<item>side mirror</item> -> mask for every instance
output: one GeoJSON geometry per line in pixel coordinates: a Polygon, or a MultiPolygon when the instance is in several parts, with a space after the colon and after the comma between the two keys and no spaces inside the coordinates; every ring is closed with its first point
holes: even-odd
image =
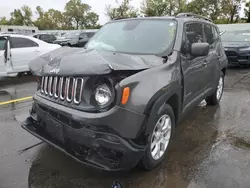
{"type": "Polygon", "coordinates": [[[196,57],[203,56],[207,56],[209,52],[209,44],[207,43],[193,43],[191,46],[191,52],[190,52],[192,56],[196,57]]]}
{"type": "Polygon", "coordinates": [[[79,37],[79,40],[82,40],[83,38],[84,37],[79,37]]]}

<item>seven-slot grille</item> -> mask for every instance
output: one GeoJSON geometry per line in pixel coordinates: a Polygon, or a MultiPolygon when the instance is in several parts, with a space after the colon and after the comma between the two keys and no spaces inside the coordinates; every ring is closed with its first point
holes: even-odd
{"type": "Polygon", "coordinates": [[[82,99],[82,95],[84,79],[80,77],[75,78],[73,77],[67,77],[49,76],[44,76],[42,77],[41,86],[41,93],[46,96],[48,96],[52,98],[59,99],[62,101],[72,102],[72,101],[76,104],[80,104],[82,99]]]}

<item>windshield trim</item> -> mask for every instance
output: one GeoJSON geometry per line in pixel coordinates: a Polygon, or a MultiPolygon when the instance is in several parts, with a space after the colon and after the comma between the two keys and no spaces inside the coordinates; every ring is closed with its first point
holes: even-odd
{"type": "MultiPolygon", "coordinates": [[[[101,31],[104,27],[105,26],[109,24],[112,24],[116,22],[124,22],[132,20],[154,20],[167,21],[171,21],[175,22],[176,26],[176,30],[174,33],[173,39],[171,43],[168,48],[167,48],[161,52],[157,53],[150,53],[132,52],[126,52],[115,50],[110,50],[106,49],[101,51],[106,51],[116,53],[126,54],[139,55],[153,55],[161,57],[166,56],[168,56],[173,52],[178,30],[178,22],[177,20],[173,18],[150,17],[148,18],[137,18],[123,19],[112,21],[107,23],[100,29],[94,34],[96,34],[101,31]]],[[[87,43],[85,47],[87,49],[92,50],[96,48],[88,48],[88,44],[94,39],[92,37],[87,43]]]]}

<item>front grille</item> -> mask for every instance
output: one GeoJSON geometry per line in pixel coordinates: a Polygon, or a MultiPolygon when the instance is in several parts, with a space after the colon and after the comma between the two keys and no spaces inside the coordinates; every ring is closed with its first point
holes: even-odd
{"type": "Polygon", "coordinates": [[[76,104],[80,104],[82,100],[82,96],[84,79],[80,77],[75,78],[73,77],[68,77],[48,76],[44,76],[42,77],[41,86],[41,94],[51,98],[58,99],[62,101],[67,101],[68,103],[72,102],[76,104]]]}
{"type": "Polygon", "coordinates": [[[237,52],[233,51],[225,51],[226,55],[229,56],[237,56],[237,52]]]}

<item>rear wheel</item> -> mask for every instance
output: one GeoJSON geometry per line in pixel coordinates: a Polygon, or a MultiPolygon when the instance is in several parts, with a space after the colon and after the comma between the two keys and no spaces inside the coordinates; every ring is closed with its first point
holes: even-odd
{"type": "Polygon", "coordinates": [[[210,96],[206,98],[206,101],[208,105],[217,105],[220,101],[221,100],[224,88],[224,74],[225,73],[221,72],[219,81],[218,82],[217,88],[215,92],[210,96]]]}
{"type": "Polygon", "coordinates": [[[165,104],[158,115],[157,115],[153,125],[154,127],[153,131],[149,137],[148,143],[146,148],[145,155],[142,160],[142,164],[145,169],[149,170],[154,168],[160,164],[164,158],[167,152],[170,141],[171,141],[174,130],[175,124],[175,120],[174,113],[171,107],[167,104],[165,104]]]}

